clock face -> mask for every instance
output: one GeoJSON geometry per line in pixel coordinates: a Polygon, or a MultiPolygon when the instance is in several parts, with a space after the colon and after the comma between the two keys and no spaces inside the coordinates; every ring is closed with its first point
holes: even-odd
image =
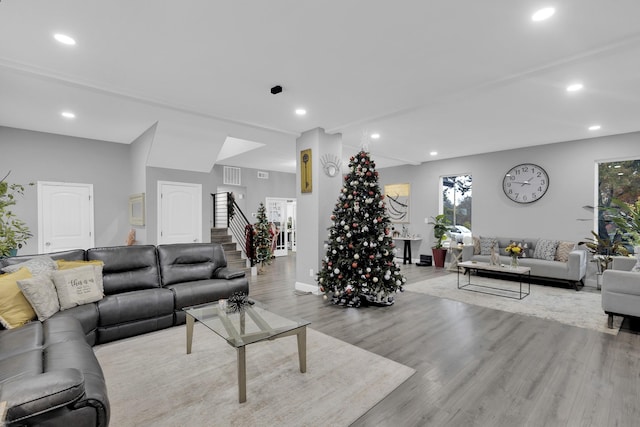
{"type": "Polygon", "coordinates": [[[502,185],[505,195],[510,199],[515,202],[523,204],[533,203],[543,197],[547,190],[549,185],[549,179],[545,170],[539,166],[534,164],[520,164],[512,168],[505,174],[502,185]]]}

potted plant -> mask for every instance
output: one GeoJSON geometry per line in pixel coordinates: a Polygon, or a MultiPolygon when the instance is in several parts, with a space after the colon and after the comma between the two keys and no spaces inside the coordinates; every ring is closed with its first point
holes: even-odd
{"type": "Polygon", "coordinates": [[[614,198],[613,203],[616,207],[607,209],[611,214],[610,218],[623,234],[628,242],[634,246],[634,251],[638,256],[638,248],[640,245],[640,200],[638,200],[634,203],[627,203],[614,198]]]}
{"type": "Polygon", "coordinates": [[[604,273],[604,271],[608,269],[613,259],[613,255],[620,255],[627,256],[628,252],[622,243],[617,241],[613,241],[608,238],[601,238],[596,232],[591,231],[593,237],[584,241],[579,242],[579,245],[584,245],[593,256],[592,262],[597,262],[598,272],[600,274],[604,273]]]}
{"type": "Polygon", "coordinates": [[[25,222],[20,219],[13,213],[12,208],[16,203],[17,196],[23,196],[25,188],[20,184],[12,184],[7,182],[7,178],[10,172],[0,181],[0,257],[15,256],[19,248],[21,248],[32,235],[25,222]]]}
{"type": "Polygon", "coordinates": [[[432,252],[435,266],[442,268],[444,265],[447,249],[443,247],[443,241],[446,237],[446,234],[451,224],[444,214],[441,214],[431,218],[433,219],[428,224],[433,225],[434,241],[434,245],[432,248],[432,252]]]}

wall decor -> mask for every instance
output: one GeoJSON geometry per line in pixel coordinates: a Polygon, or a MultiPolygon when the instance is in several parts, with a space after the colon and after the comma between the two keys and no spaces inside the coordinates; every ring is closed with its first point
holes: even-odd
{"type": "Polygon", "coordinates": [[[525,163],[513,167],[505,174],[502,184],[503,191],[508,198],[516,203],[525,204],[533,203],[543,197],[549,186],[549,178],[547,172],[541,167],[535,164],[525,163]]]}
{"type": "Polygon", "coordinates": [[[131,225],[138,225],[140,226],[145,225],[145,193],[140,193],[138,194],[134,194],[129,196],[129,221],[131,225]]]}
{"type": "Polygon", "coordinates": [[[384,186],[385,202],[386,207],[390,220],[395,223],[409,223],[410,203],[410,183],[403,183],[401,184],[392,184],[384,186]]]}
{"type": "Polygon", "coordinates": [[[312,149],[307,149],[300,152],[300,162],[301,192],[304,193],[312,193],[312,149]]]}
{"type": "Polygon", "coordinates": [[[337,155],[331,154],[327,154],[321,157],[321,163],[324,171],[327,176],[332,177],[337,176],[340,172],[341,166],[341,162],[337,155]]]}

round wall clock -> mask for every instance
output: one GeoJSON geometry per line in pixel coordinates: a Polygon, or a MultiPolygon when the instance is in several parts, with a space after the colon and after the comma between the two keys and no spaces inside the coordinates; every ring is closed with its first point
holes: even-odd
{"type": "Polygon", "coordinates": [[[506,196],[511,200],[517,203],[525,204],[532,203],[543,197],[547,190],[549,185],[549,177],[545,170],[541,167],[535,164],[525,163],[513,167],[505,174],[502,185],[503,190],[506,196]]]}

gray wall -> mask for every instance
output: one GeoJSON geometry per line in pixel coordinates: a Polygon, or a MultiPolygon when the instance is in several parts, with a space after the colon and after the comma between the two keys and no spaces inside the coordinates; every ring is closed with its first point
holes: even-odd
{"type": "MultiPolygon", "coordinates": [[[[129,228],[128,219],[128,199],[131,177],[128,145],[30,131],[4,127],[0,127],[0,174],[4,175],[7,171],[12,170],[9,181],[24,184],[31,182],[44,181],[93,184],[96,246],[124,245],[129,228]]],[[[20,254],[38,253],[37,189],[33,186],[28,188],[24,199],[19,201],[15,208],[15,213],[26,222],[35,236],[20,250],[20,254]]]]}
{"type": "MultiPolygon", "coordinates": [[[[255,222],[255,217],[251,214],[256,214],[260,202],[264,203],[266,197],[284,198],[295,199],[296,195],[296,175],[292,173],[288,173],[271,171],[267,168],[259,170],[269,172],[269,179],[258,179],[257,176],[258,169],[246,168],[241,168],[241,182],[242,186],[236,188],[244,190],[244,199],[243,203],[245,207],[244,213],[250,222],[255,222]]],[[[223,165],[215,165],[212,171],[212,177],[219,187],[223,185],[223,165]]],[[[228,185],[223,186],[234,191],[234,186],[228,185]]]]}
{"type": "MultiPolygon", "coordinates": [[[[215,193],[218,185],[222,185],[222,166],[216,166],[211,173],[203,173],[145,166],[155,127],[151,127],[130,145],[51,134],[4,127],[0,127],[0,177],[11,169],[10,181],[25,184],[30,182],[45,181],[94,184],[95,246],[115,246],[125,244],[127,235],[131,227],[136,229],[137,244],[157,244],[157,181],[197,183],[202,184],[203,228],[203,241],[209,242],[212,219],[211,193],[215,193]],[[133,227],[129,224],[128,199],[130,194],[145,192],[146,212],[146,225],[133,227]]],[[[295,198],[295,174],[291,174],[269,171],[270,180],[257,180],[257,170],[243,169],[243,182],[247,187],[247,207],[256,212],[258,203],[268,197],[295,198]]],[[[34,235],[19,254],[38,253],[37,195],[36,186],[28,188],[24,199],[17,204],[15,210],[16,214],[27,223],[34,235]]]]}
{"type": "Polygon", "coordinates": [[[596,162],[640,158],[640,133],[627,134],[553,144],[424,163],[418,166],[406,166],[380,169],[380,185],[407,182],[411,183],[411,206],[409,230],[411,234],[420,234],[424,239],[412,246],[414,259],[419,253],[430,254],[433,241],[432,228],[423,222],[427,218],[438,214],[440,176],[470,173],[473,177],[473,193],[472,230],[475,235],[566,239],[570,241],[579,241],[589,236],[594,224],[590,221],[578,221],[594,215],[581,207],[596,204],[595,197],[596,162]],[[508,200],[501,187],[504,174],[512,167],[521,163],[534,163],[544,168],[549,175],[550,186],[544,197],[537,202],[527,205],[520,205],[508,200]]]}

